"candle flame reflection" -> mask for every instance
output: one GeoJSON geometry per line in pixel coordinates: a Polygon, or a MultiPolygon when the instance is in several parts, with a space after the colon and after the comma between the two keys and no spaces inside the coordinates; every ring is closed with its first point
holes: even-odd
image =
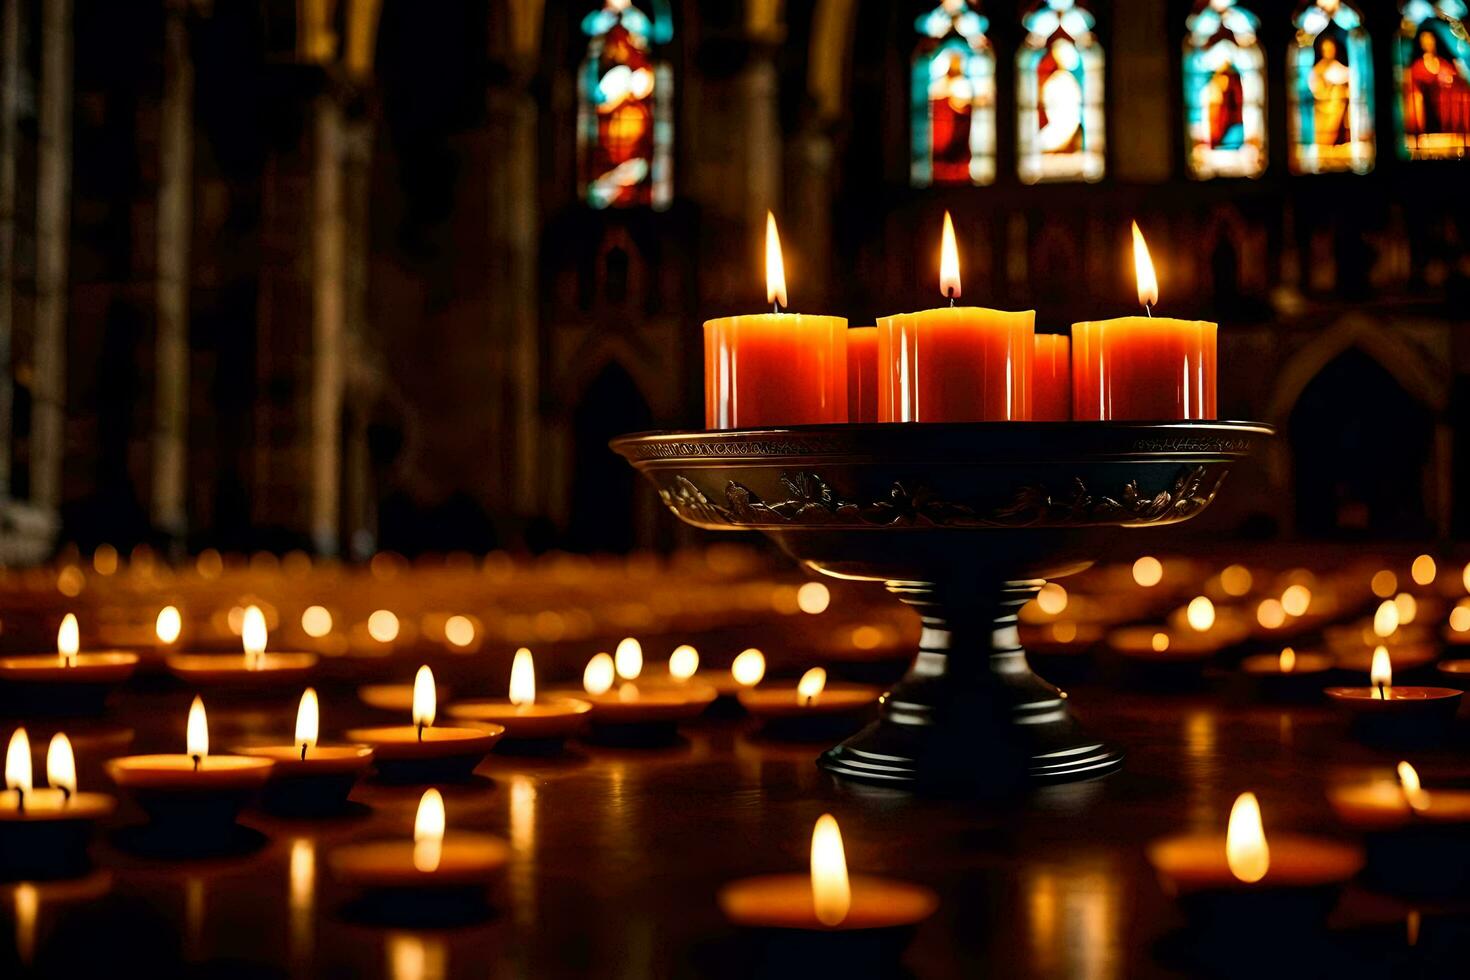
{"type": "Polygon", "coordinates": [[[37,926],[40,908],[40,892],[32,882],[21,882],[16,885],[14,892],[14,899],[16,926],[16,949],[17,957],[24,968],[29,968],[34,960],[37,926]]]}
{"type": "Polygon", "coordinates": [[[48,746],[46,764],[48,784],[53,788],[62,790],[68,798],[76,793],[78,784],[74,752],[68,738],[64,733],[58,732],[51,739],[48,746]]]}
{"type": "Polygon", "coordinates": [[[303,759],[305,756],[305,750],[316,746],[319,736],[319,706],[317,694],[313,688],[308,687],[304,691],[299,703],[295,726],[294,744],[303,749],[303,759]]]}
{"type": "Polygon", "coordinates": [[[676,680],[689,680],[697,671],[699,663],[699,656],[695,647],[685,644],[677,647],[670,655],[668,667],[669,674],[676,680]]]}
{"type": "Polygon", "coordinates": [[[428,665],[421,665],[416,674],[414,685],[412,703],[412,718],[414,726],[429,727],[433,725],[437,709],[437,699],[435,681],[431,670],[428,665]]]}
{"type": "Polygon", "coordinates": [[[1400,761],[1396,769],[1405,799],[1412,810],[1421,811],[1428,806],[1428,794],[1422,788],[1418,774],[1414,767],[1406,761],[1400,761]]]}
{"type": "Polygon", "coordinates": [[[1392,682],[1391,660],[1387,648],[1382,645],[1375,647],[1371,663],[1370,678],[1373,690],[1373,697],[1377,699],[1386,699],[1387,693],[1391,688],[1392,682]]]}
{"type": "Polygon", "coordinates": [[[15,729],[9,742],[6,755],[5,772],[6,789],[18,791],[23,794],[31,792],[33,785],[33,773],[29,737],[24,727],[15,729]]]}
{"type": "Polygon", "coordinates": [[[182,625],[180,613],[176,606],[169,605],[162,608],[157,615],[155,623],[155,633],[160,642],[167,645],[176,642],[181,634],[182,625]]]}
{"type": "Polygon", "coordinates": [[[814,667],[805,672],[800,679],[797,686],[798,697],[803,703],[810,704],[821,694],[826,685],[827,673],[823,667],[814,667]]]}
{"type": "Polygon", "coordinates": [[[741,653],[732,661],[731,672],[732,676],[736,683],[744,687],[752,687],[759,683],[765,674],[765,658],[760,650],[753,648],[748,648],[741,653]]]}
{"type": "Polygon", "coordinates": [[[522,647],[517,650],[514,657],[510,676],[508,697],[511,703],[517,706],[528,706],[534,704],[536,697],[536,687],[533,657],[530,649],[522,647]]]}
{"type": "Polygon", "coordinates": [[[442,938],[407,932],[391,932],[386,936],[387,974],[392,980],[442,980],[448,974],[448,949],[442,938]]]}
{"type": "Polygon", "coordinates": [[[442,795],[436,788],[430,788],[422,795],[416,814],[414,829],[413,862],[416,870],[427,874],[438,869],[442,856],[442,848],[446,825],[446,815],[442,795]]]}
{"type": "Polygon", "coordinates": [[[79,647],[79,630],[77,618],[73,613],[67,613],[64,617],[58,630],[57,639],[57,646],[59,658],[63,666],[75,666],[79,647]]]}
{"type": "Polygon", "coordinates": [[[784,263],[779,235],[773,213],[767,212],[765,253],[767,294],[767,302],[779,307],[786,307],[788,303],[784,263]]]}
{"type": "Polygon", "coordinates": [[[851,904],[851,890],[841,833],[835,818],[829,814],[823,814],[815,823],[811,847],[811,877],[814,915],[823,925],[834,926],[841,924],[847,917],[851,904]]]}
{"type": "Polygon", "coordinates": [[[1233,876],[1244,883],[1256,883],[1266,876],[1270,863],[1269,849],[1265,835],[1258,800],[1252,792],[1245,792],[1238,796],[1232,808],[1227,831],[1226,848],[1227,864],[1233,876]]]}
{"type": "Polygon", "coordinates": [[[947,209],[944,214],[941,248],[940,275],[940,284],[941,294],[951,299],[957,299],[962,295],[958,254],[954,228],[950,213],[947,209]]]}
{"type": "Polygon", "coordinates": [[[611,688],[616,676],[613,658],[605,652],[601,652],[590,658],[584,670],[583,679],[584,690],[589,694],[595,696],[604,694],[611,688]]]}
{"type": "Polygon", "coordinates": [[[1158,303],[1159,293],[1158,281],[1149,250],[1137,222],[1133,221],[1132,226],[1133,254],[1139,303],[1146,308],[1150,307],[1158,303]]]}
{"type": "Polygon", "coordinates": [[[206,711],[201,697],[196,695],[191,704],[186,729],[186,744],[187,754],[198,761],[208,756],[209,742],[206,711]]]}

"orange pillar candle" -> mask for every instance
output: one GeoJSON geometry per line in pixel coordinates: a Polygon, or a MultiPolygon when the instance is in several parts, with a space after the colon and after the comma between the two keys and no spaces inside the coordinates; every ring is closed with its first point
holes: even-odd
{"type": "Polygon", "coordinates": [[[1216,417],[1216,323],[1151,316],[1151,308],[1158,300],[1158,285],[1152,261],[1137,223],[1133,224],[1134,254],[1139,300],[1147,315],[1073,324],[1073,416],[1080,420],[1137,420],[1212,419],[1216,417]]]}
{"type": "Polygon", "coordinates": [[[780,312],[787,300],[784,267],[774,216],[768,213],[766,244],[767,297],[773,308],[771,313],[718,318],[705,322],[706,424],[708,429],[726,429],[848,422],[847,321],[840,317],[780,312]]]}
{"type": "Polygon", "coordinates": [[[878,334],[878,420],[882,422],[947,422],[1023,420],[1032,418],[1032,367],[1034,339],[1034,311],[1010,312],[952,305],[960,295],[959,263],[951,217],[946,211],[942,241],[940,285],[951,306],[880,318],[878,334]]]}
{"type": "Polygon", "coordinates": [[[1035,339],[1032,382],[1032,419],[1038,421],[1066,421],[1071,419],[1072,381],[1070,342],[1068,336],[1053,334],[1036,334],[1035,339]]]}
{"type": "Polygon", "coordinates": [[[878,328],[874,326],[850,328],[847,335],[848,390],[848,421],[855,423],[869,423],[878,421],[877,397],[878,373],[878,328]]]}

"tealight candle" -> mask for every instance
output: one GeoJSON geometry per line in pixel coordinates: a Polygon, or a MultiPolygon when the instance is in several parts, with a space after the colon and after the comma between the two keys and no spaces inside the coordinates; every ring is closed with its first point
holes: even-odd
{"type": "Polygon", "coordinates": [[[937,894],[923,886],[887,878],[849,875],[840,829],[834,817],[826,813],[817,820],[812,835],[810,873],[765,875],[733,881],[719,890],[718,903],[727,920],[739,927],[824,932],[900,929],[914,926],[934,913],[938,906],[937,894]]]}
{"type": "Polygon", "coordinates": [[[719,695],[713,686],[691,680],[680,684],[658,683],[640,685],[635,683],[642,670],[642,654],[636,640],[629,638],[619,644],[616,660],[602,652],[590,659],[583,676],[584,700],[591,704],[590,719],[594,735],[603,740],[640,742],[666,740],[675,734],[678,723],[698,717],[719,695]]]}
{"type": "Polygon", "coordinates": [[[1232,807],[1226,836],[1199,834],[1174,836],[1153,842],[1146,853],[1166,894],[1178,898],[1187,911],[1220,919],[1223,912],[1263,918],[1291,911],[1326,912],[1340,888],[1362,868],[1363,856],[1358,848],[1327,839],[1289,834],[1274,834],[1267,840],[1258,801],[1253,793],[1241,793],[1232,807]]]}
{"type": "Polygon", "coordinates": [[[579,732],[593,706],[584,700],[562,697],[537,699],[533,656],[529,649],[520,648],[514,656],[506,700],[470,700],[451,704],[448,711],[451,717],[465,721],[493,723],[505,727],[505,741],[558,742],[579,732]]]}
{"type": "Polygon", "coordinates": [[[1380,831],[1395,830],[1415,825],[1470,826],[1470,790],[1440,789],[1430,791],[1423,788],[1416,769],[1404,760],[1397,765],[1398,780],[1375,780],[1366,783],[1333,787],[1328,790],[1329,801],[1337,815],[1348,826],[1364,831],[1380,831]]]}
{"type": "Polygon", "coordinates": [[[264,795],[266,806],[274,811],[294,814],[319,814],[340,811],[357,780],[372,765],[373,749],[359,745],[319,745],[320,709],[316,691],[308,686],[299,702],[293,742],[289,745],[250,746],[239,749],[240,754],[270,759],[274,762],[264,795]]]}
{"type": "Polygon", "coordinates": [[[109,816],[116,806],[113,797],[101,793],[78,793],[74,754],[66,734],[58,733],[50,739],[46,759],[48,788],[34,788],[30,742],[25,728],[14,730],[7,748],[5,767],[5,792],[0,795],[0,866],[8,878],[51,878],[73,875],[88,867],[87,848],[96,822],[109,816]]]}
{"type": "Polygon", "coordinates": [[[202,699],[196,695],[191,705],[186,730],[186,753],[130,756],[109,760],[106,769],[118,787],[131,795],[156,823],[165,824],[184,835],[196,835],[196,841],[216,837],[233,826],[237,813],[263,789],[273,766],[271,759],[232,755],[210,755],[207,715],[202,699]]]}
{"type": "Polygon", "coordinates": [[[1213,657],[1222,647],[1219,639],[1206,632],[1173,629],[1163,626],[1144,625],[1115,629],[1108,633],[1106,640],[1109,649],[1120,656],[1141,663],[1165,666],[1196,665],[1213,657]]]}
{"type": "Polygon", "coordinates": [[[1390,891],[1405,891],[1420,895],[1436,894],[1459,895],[1470,872],[1470,848],[1465,831],[1470,828],[1470,791],[1450,789],[1425,790],[1416,771],[1406,760],[1397,765],[1397,779],[1377,778],[1367,782],[1333,786],[1328,789],[1328,799],[1340,822],[1366,835],[1368,859],[1367,877],[1390,891]]]}
{"type": "Polygon", "coordinates": [[[268,631],[263,613],[256,605],[245,608],[241,632],[242,654],[237,656],[225,654],[173,654],[166,658],[166,665],[172,674],[192,685],[205,685],[243,690],[281,687],[301,682],[317,664],[318,655],[307,652],[267,653],[268,631]]]}
{"type": "Polygon", "coordinates": [[[1276,696],[1303,695],[1315,690],[1315,684],[1319,684],[1322,675],[1333,669],[1334,659],[1319,653],[1297,651],[1288,645],[1277,654],[1261,654],[1244,657],[1240,665],[1242,674],[1256,684],[1263,693],[1276,696]]]}
{"type": "Polygon", "coordinates": [[[751,715],[768,723],[783,723],[818,719],[831,720],[835,717],[852,716],[864,711],[876,703],[881,692],[875,688],[852,685],[828,685],[826,669],[814,667],[805,672],[794,687],[755,687],[739,691],[737,696],[740,703],[751,715]]]}
{"type": "Polygon", "coordinates": [[[844,318],[780,312],[787,300],[784,267],[774,216],[768,213],[766,244],[767,301],[773,305],[770,313],[713,319],[704,323],[705,357],[706,426],[710,429],[733,429],[820,423],[848,422],[847,323],[844,318]]]}
{"type": "Polygon", "coordinates": [[[942,235],[940,289],[950,306],[878,318],[878,421],[883,422],[950,422],[1028,420],[1033,417],[1034,311],[1010,312],[952,305],[961,295],[959,261],[952,220],[946,210],[942,235]]]}
{"type": "Polygon", "coordinates": [[[437,697],[432,671],[425,665],[420,667],[415,679],[411,726],[375,727],[349,730],[346,735],[349,740],[372,746],[377,774],[388,781],[407,782],[427,782],[468,779],[505,731],[502,726],[488,723],[474,727],[433,727],[437,709],[437,697]]]}
{"type": "Polygon", "coordinates": [[[15,704],[27,711],[99,711],[111,689],[124,683],[131,677],[139,662],[136,654],[120,651],[80,653],[78,621],[73,613],[66,613],[58,630],[56,655],[33,654],[0,658],[0,679],[15,704]]]}
{"type": "Polygon", "coordinates": [[[447,817],[441,793],[432,787],[423,793],[416,814],[412,840],[384,840],[344,846],[330,853],[329,864],[336,877],[346,886],[368,893],[397,893],[418,898],[466,897],[482,899],[487,889],[500,877],[512,854],[507,842],[498,837],[463,832],[447,833],[447,817]]]}
{"type": "Polygon", "coordinates": [[[1158,300],[1158,283],[1148,248],[1135,221],[1132,228],[1139,303],[1149,314],[1072,325],[1073,379],[1073,417],[1080,420],[1138,420],[1211,419],[1216,418],[1216,323],[1153,317],[1151,308],[1158,300]]]}
{"type": "Polygon", "coordinates": [[[1452,724],[1462,696],[1459,689],[1418,686],[1393,686],[1392,681],[1392,665],[1388,649],[1381,645],[1374,652],[1368,687],[1330,687],[1324,692],[1350,715],[1354,724],[1362,734],[1398,738],[1408,737],[1419,738],[1437,737],[1446,733],[1452,724]]]}

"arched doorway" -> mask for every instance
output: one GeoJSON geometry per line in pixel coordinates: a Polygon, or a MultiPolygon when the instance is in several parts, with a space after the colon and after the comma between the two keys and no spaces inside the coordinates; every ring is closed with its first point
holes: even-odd
{"type": "Polygon", "coordinates": [[[609,440],[622,434],[646,430],[652,426],[652,413],[640,390],[626,370],[617,362],[608,362],[586,388],[572,418],[573,450],[571,516],[566,545],[573,550],[596,552],[626,552],[638,542],[637,476],[631,468],[607,447],[609,440]]]}
{"type": "Polygon", "coordinates": [[[1358,347],[1350,347],[1336,356],[1305,386],[1290,414],[1287,427],[1295,479],[1296,528],[1307,536],[1348,537],[1371,534],[1376,537],[1424,537],[1434,533],[1431,473],[1435,420],[1430,409],[1409,394],[1381,364],[1358,347]]]}

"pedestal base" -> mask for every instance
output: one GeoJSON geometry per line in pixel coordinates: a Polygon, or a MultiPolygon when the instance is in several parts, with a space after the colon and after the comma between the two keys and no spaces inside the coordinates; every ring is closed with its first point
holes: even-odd
{"type": "Polygon", "coordinates": [[[882,699],[879,719],[848,740],[824,753],[817,764],[838,777],[897,787],[946,789],[990,795],[1008,792],[1032,783],[1072,782],[1106,776],[1121,768],[1122,755],[1086,733],[1070,714],[1066,694],[1032,673],[1018,639],[1015,611],[1043,585],[1042,580],[1010,581],[995,589],[890,582],[887,587],[920,611],[924,624],[918,656],[906,677],[882,699]]]}

